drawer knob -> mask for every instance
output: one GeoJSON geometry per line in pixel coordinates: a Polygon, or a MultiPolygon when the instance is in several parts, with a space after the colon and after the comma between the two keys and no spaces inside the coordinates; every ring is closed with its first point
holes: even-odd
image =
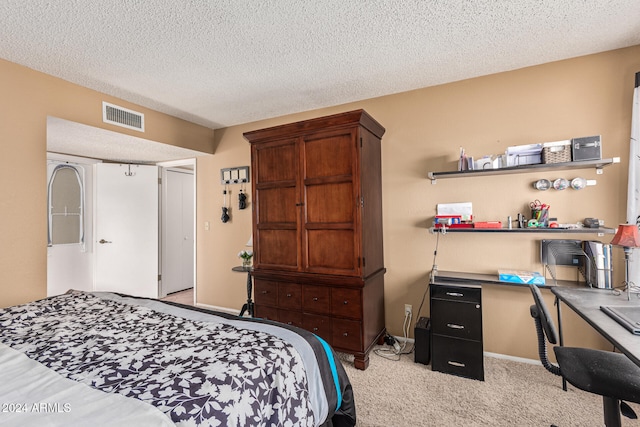
{"type": "Polygon", "coordinates": [[[292,325],[292,322],[290,321],[287,322],[288,325],[292,325]]]}
{"type": "Polygon", "coordinates": [[[317,326],[316,328],[315,326],[313,329],[314,332],[317,332],[318,330],[317,326]]]}
{"type": "Polygon", "coordinates": [[[318,299],[319,298],[315,297],[314,296],[313,301],[318,301],[318,299]]]}
{"type": "Polygon", "coordinates": [[[285,295],[288,297],[289,299],[292,295],[289,293],[285,295]]]}
{"type": "Polygon", "coordinates": [[[464,363],[453,361],[448,361],[447,363],[452,366],[464,368],[466,365],[464,363]]]}
{"type": "Polygon", "coordinates": [[[449,296],[456,297],[463,297],[464,295],[463,293],[453,292],[447,292],[445,293],[449,296]]]}
{"type": "Polygon", "coordinates": [[[260,293],[264,294],[268,294],[268,291],[264,290],[260,293]]]}
{"type": "Polygon", "coordinates": [[[342,334],[344,335],[342,336],[347,337],[348,335],[348,333],[346,332],[342,334]]]}
{"type": "Polygon", "coordinates": [[[448,327],[452,329],[456,329],[460,330],[464,329],[464,326],[462,325],[460,325],[449,323],[448,322],[447,327],[448,327]]]}
{"type": "Polygon", "coordinates": [[[348,303],[348,301],[346,300],[342,303],[345,305],[349,304],[348,303]]]}

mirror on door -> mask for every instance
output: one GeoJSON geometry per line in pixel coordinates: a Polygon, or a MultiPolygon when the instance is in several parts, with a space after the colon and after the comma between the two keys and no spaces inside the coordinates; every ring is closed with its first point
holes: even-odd
{"type": "Polygon", "coordinates": [[[48,188],[48,245],[79,244],[84,244],[84,171],[81,166],[73,166],[69,164],[58,164],[53,167],[50,177],[48,188]]]}

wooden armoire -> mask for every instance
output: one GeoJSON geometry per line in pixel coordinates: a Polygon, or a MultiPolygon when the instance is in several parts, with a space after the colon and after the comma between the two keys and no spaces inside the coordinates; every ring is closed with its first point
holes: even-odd
{"type": "Polygon", "coordinates": [[[298,326],[313,332],[328,342],[337,351],[354,355],[354,365],[360,369],[367,369],[370,349],[385,335],[384,298],[384,276],[381,181],[381,138],[386,130],[363,110],[358,110],[244,133],[244,137],[251,143],[253,207],[254,281],[255,316],[298,326]]]}

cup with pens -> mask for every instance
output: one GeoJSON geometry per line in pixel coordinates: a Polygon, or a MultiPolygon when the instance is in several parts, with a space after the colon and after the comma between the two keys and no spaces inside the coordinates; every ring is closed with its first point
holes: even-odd
{"type": "Polygon", "coordinates": [[[534,200],[534,201],[530,203],[531,213],[531,218],[535,220],[538,227],[549,227],[549,213],[550,205],[542,203],[538,200],[534,200]]]}

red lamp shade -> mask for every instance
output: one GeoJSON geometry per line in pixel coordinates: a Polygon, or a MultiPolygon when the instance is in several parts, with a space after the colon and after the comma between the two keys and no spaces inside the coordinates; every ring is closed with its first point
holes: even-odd
{"type": "Polygon", "coordinates": [[[640,236],[638,232],[638,227],[634,224],[620,224],[617,231],[615,235],[610,243],[613,245],[630,248],[635,248],[640,247],[640,236]]]}

